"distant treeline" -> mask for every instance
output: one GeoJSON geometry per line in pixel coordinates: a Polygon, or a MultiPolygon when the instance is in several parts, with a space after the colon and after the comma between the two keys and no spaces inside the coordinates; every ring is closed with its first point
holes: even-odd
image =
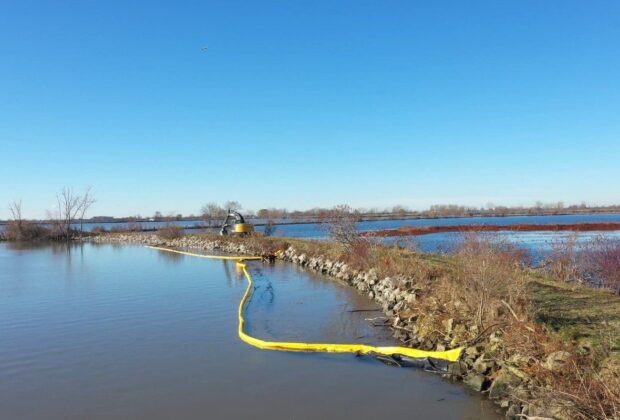
{"type": "MultiPolygon", "coordinates": [[[[620,205],[602,206],[589,206],[585,204],[565,206],[562,202],[549,204],[539,203],[531,207],[518,206],[510,207],[490,204],[484,207],[474,207],[451,204],[441,205],[432,205],[428,210],[416,211],[404,206],[399,205],[384,209],[373,208],[369,209],[361,208],[356,209],[345,206],[339,206],[354,214],[359,215],[362,219],[405,218],[427,218],[450,217],[501,216],[530,215],[590,214],[595,213],[620,213],[620,205]]],[[[315,208],[304,211],[288,211],[284,209],[262,209],[256,212],[256,217],[263,219],[313,219],[321,219],[333,213],[334,208],[315,208]]]]}
{"type": "MultiPolygon", "coordinates": [[[[486,217],[552,215],[620,213],[620,205],[602,206],[589,206],[584,204],[565,206],[561,203],[537,203],[532,207],[518,206],[497,206],[490,204],[484,207],[475,207],[452,204],[438,204],[431,206],[428,210],[418,211],[412,210],[405,206],[396,206],[384,209],[377,209],[353,208],[346,206],[340,206],[361,219],[389,219],[400,218],[405,219],[451,217],[473,217],[482,216],[486,217]]],[[[225,214],[224,207],[213,207],[208,212],[205,207],[200,215],[193,214],[185,216],[181,214],[167,215],[157,212],[152,216],[148,217],[142,216],[121,217],[105,216],[97,216],[82,220],[86,223],[125,223],[215,220],[222,218],[225,214]]],[[[290,210],[279,208],[265,208],[254,212],[250,210],[244,212],[244,217],[271,220],[285,219],[310,221],[326,219],[335,209],[316,207],[308,210],[290,210]]]]}
{"type": "MultiPolygon", "coordinates": [[[[439,204],[430,206],[429,210],[417,211],[402,205],[398,205],[388,208],[354,208],[344,205],[329,208],[317,207],[306,210],[289,210],[282,208],[264,208],[257,211],[247,210],[243,211],[244,217],[268,220],[309,221],[321,221],[330,218],[335,209],[350,213],[360,220],[389,219],[402,219],[460,217],[492,217],[513,216],[591,214],[620,213],[620,205],[600,206],[591,206],[584,204],[566,206],[562,202],[552,203],[537,202],[534,206],[501,206],[490,203],[483,207],[464,206],[453,204],[439,204]]],[[[152,216],[143,216],[139,215],[126,217],[97,216],[82,220],[83,223],[97,224],[108,223],[130,223],[186,221],[204,220],[210,224],[224,218],[228,210],[243,210],[238,202],[227,202],[222,206],[212,203],[203,206],[199,214],[184,215],[180,214],[169,214],[165,215],[158,211],[152,216]]],[[[45,219],[38,222],[46,222],[45,219]]]]}
{"type": "MultiPolygon", "coordinates": [[[[432,205],[428,210],[416,211],[401,205],[383,209],[352,208],[347,206],[337,206],[342,208],[361,219],[430,218],[448,217],[505,216],[528,215],[558,215],[567,214],[620,213],[620,205],[602,206],[589,206],[585,204],[565,206],[561,203],[546,204],[542,203],[537,203],[532,207],[518,206],[496,206],[491,204],[484,207],[475,207],[450,204],[444,205],[432,205]]],[[[269,220],[286,219],[304,221],[322,220],[329,217],[333,212],[335,208],[316,207],[308,210],[289,210],[282,208],[264,208],[257,211],[248,210],[243,213],[245,217],[269,220]]],[[[208,211],[206,205],[200,215],[194,215],[184,216],[180,214],[164,216],[159,212],[151,217],[134,217],[118,218],[101,216],[88,219],[90,223],[138,222],[155,221],[161,222],[175,221],[216,220],[225,215],[224,207],[217,207],[212,205],[208,211]]]]}

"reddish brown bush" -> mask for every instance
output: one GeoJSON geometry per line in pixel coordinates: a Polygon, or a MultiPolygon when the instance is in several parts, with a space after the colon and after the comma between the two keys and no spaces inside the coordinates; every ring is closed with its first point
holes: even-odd
{"type": "Polygon", "coordinates": [[[620,240],[599,237],[588,243],[583,253],[582,262],[583,260],[583,277],[590,283],[597,286],[608,288],[618,294],[620,294],[620,240]]]}
{"type": "Polygon", "coordinates": [[[578,242],[575,235],[568,239],[554,242],[547,260],[547,270],[554,278],[566,282],[584,283],[589,286],[607,288],[620,295],[620,240],[599,236],[591,240],[578,242]]]}

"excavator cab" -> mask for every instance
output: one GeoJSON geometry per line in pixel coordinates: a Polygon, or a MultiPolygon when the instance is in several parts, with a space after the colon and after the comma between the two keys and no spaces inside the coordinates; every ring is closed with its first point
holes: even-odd
{"type": "Polygon", "coordinates": [[[231,234],[235,235],[244,236],[251,234],[254,230],[254,225],[250,223],[246,223],[245,220],[241,214],[237,212],[232,210],[228,210],[227,216],[222,226],[220,231],[220,235],[227,235],[231,234]]]}

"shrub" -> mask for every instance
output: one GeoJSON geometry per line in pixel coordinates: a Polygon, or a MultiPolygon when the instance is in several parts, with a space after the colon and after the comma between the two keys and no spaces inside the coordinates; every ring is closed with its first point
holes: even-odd
{"type": "Polygon", "coordinates": [[[100,234],[107,233],[108,231],[105,227],[101,226],[95,226],[91,231],[91,233],[96,234],[100,234]]]}
{"type": "Polygon", "coordinates": [[[13,241],[22,241],[41,240],[50,239],[51,235],[51,230],[36,223],[21,221],[19,222],[11,221],[6,224],[3,236],[6,240],[13,241]]]}
{"type": "Polygon", "coordinates": [[[157,235],[161,238],[167,240],[171,240],[180,238],[184,236],[184,232],[182,227],[177,225],[170,224],[159,229],[158,228],[157,235]]]}
{"type": "Polygon", "coordinates": [[[139,232],[143,230],[142,224],[140,222],[133,220],[128,220],[127,225],[125,229],[128,231],[133,232],[139,232]]]}
{"type": "Polygon", "coordinates": [[[546,261],[546,266],[547,270],[554,278],[563,282],[582,282],[579,271],[579,263],[578,259],[579,255],[576,235],[572,234],[567,240],[557,240],[551,243],[551,249],[546,261]]]}
{"type": "Polygon", "coordinates": [[[346,205],[335,206],[332,210],[321,215],[320,221],[326,228],[331,238],[338,243],[343,245],[347,248],[355,247],[361,240],[361,238],[356,224],[358,216],[352,212],[352,209],[346,205]]]}
{"type": "Polygon", "coordinates": [[[587,244],[582,256],[582,276],[588,284],[599,286],[610,289],[616,294],[620,294],[620,240],[608,238],[601,236],[591,241],[587,244]]]}
{"type": "Polygon", "coordinates": [[[588,241],[578,242],[575,235],[566,240],[560,240],[553,243],[551,251],[546,261],[546,269],[555,279],[565,282],[583,283],[589,286],[607,288],[620,295],[620,240],[606,237],[602,235],[588,241]]]}
{"type": "Polygon", "coordinates": [[[524,253],[518,250],[508,243],[495,236],[470,234],[466,236],[456,256],[459,262],[457,266],[457,282],[460,288],[461,295],[471,312],[476,315],[476,323],[483,328],[488,321],[496,321],[504,316],[513,317],[523,320],[521,316],[526,314],[525,301],[525,284],[520,271],[525,257],[524,253]]]}

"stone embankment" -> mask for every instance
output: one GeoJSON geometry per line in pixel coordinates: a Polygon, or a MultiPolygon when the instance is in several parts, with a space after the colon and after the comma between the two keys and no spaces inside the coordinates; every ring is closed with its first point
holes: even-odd
{"type": "MultiPolygon", "coordinates": [[[[470,388],[478,392],[483,392],[505,409],[507,418],[565,418],[559,409],[554,411],[549,407],[542,408],[522,402],[527,400],[528,377],[519,369],[520,362],[518,354],[507,360],[497,360],[496,349],[501,346],[502,338],[497,332],[486,336],[483,331],[477,331],[474,323],[467,325],[462,322],[457,323],[452,317],[441,321],[442,331],[437,335],[437,325],[432,314],[420,314],[412,311],[418,298],[415,280],[403,277],[379,277],[374,269],[363,272],[351,269],[347,264],[317,256],[309,256],[290,247],[277,254],[279,258],[324,274],[353,286],[379,304],[385,315],[385,325],[393,329],[395,337],[408,346],[429,350],[444,350],[465,344],[462,361],[451,365],[446,377],[464,382],[470,388]],[[472,335],[477,336],[481,339],[466,341],[472,335]]],[[[254,242],[219,240],[189,235],[176,239],[166,240],[154,235],[135,233],[131,234],[105,234],[89,238],[92,242],[134,244],[205,250],[247,255],[259,255],[266,251],[254,242]]],[[[551,354],[549,361],[549,369],[560,369],[568,354],[551,354]]]]}

